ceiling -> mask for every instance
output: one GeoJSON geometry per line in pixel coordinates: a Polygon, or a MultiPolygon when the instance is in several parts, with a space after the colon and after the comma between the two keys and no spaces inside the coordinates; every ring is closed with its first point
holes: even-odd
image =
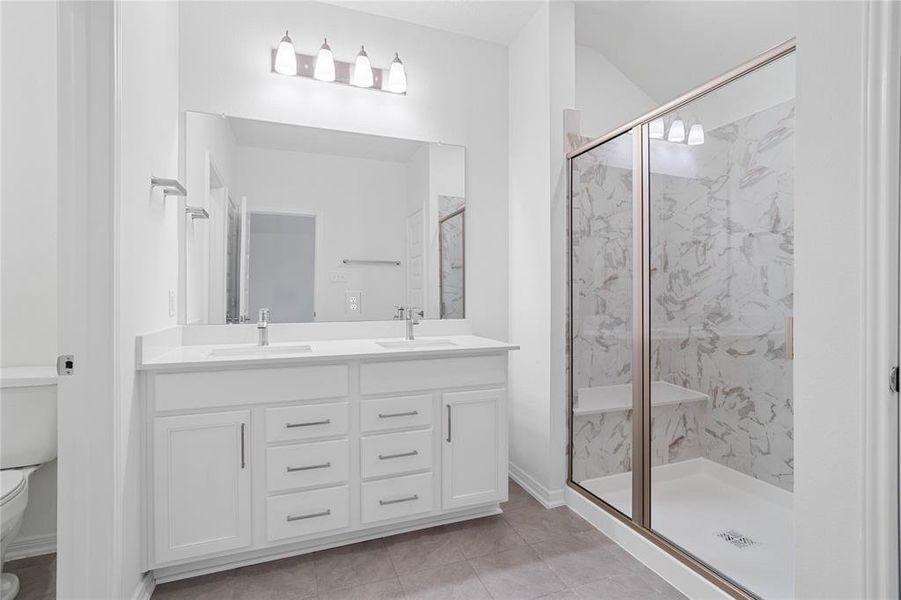
{"type": "Polygon", "coordinates": [[[454,33],[498,44],[507,45],[512,41],[518,32],[529,20],[542,3],[538,1],[524,0],[433,0],[429,1],[391,0],[325,0],[327,3],[355,10],[454,33]]]}
{"type": "Polygon", "coordinates": [[[241,146],[359,158],[404,163],[418,150],[428,143],[410,140],[355,133],[232,117],[227,117],[238,146],[241,146]]]}
{"type": "Polygon", "coordinates": [[[629,0],[587,1],[576,1],[575,26],[576,43],[596,49],[656,102],[663,103],[754,57],[765,50],[794,36],[797,30],[798,2],[782,1],[765,1],[629,0]]]}

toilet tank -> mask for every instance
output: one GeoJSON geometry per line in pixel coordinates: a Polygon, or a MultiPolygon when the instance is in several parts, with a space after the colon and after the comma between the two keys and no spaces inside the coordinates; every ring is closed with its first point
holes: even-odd
{"type": "Polygon", "coordinates": [[[57,456],[57,404],[56,371],[54,367],[12,367],[0,369],[0,468],[5,469],[47,463],[57,456]]]}

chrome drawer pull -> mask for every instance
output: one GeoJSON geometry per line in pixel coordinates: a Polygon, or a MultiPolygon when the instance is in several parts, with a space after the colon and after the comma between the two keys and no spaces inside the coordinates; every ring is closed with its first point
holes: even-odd
{"type": "Polygon", "coordinates": [[[285,521],[290,522],[319,517],[331,515],[331,511],[332,510],[328,509],[317,513],[313,513],[304,515],[288,515],[285,521]]]}
{"type": "Polygon", "coordinates": [[[419,414],[417,410],[412,411],[395,413],[379,413],[378,416],[380,418],[389,418],[409,416],[415,416],[419,414]]]}
{"type": "Polygon", "coordinates": [[[288,466],[285,470],[289,473],[301,471],[311,470],[318,469],[327,468],[331,467],[331,462],[326,462],[326,463],[314,465],[297,467],[292,467],[288,466]]]}
{"type": "Polygon", "coordinates": [[[401,453],[386,455],[379,454],[378,457],[381,460],[391,459],[405,457],[415,456],[419,454],[417,449],[412,451],[401,453]]]}
{"type": "Polygon", "coordinates": [[[379,504],[383,506],[388,505],[407,502],[414,501],[419,499],[418,495],[414,494],[414,495],[408,497],[392,500],[379,500],[379,504]]]}
{"type": "Polygon", "coordinates": [[[304,427],[330,424],[332,419],[326,419],[324,420],[311,422],[299,423],[286,423],[286,428],[293,428],[304,427]]]}

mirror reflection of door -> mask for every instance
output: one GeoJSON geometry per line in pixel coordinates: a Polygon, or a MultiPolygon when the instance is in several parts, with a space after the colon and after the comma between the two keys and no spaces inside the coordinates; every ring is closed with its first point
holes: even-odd
{"type": "Polygon", "coordinates": [[[291,214],[250,211],[248,215],[248,300],[249,318],[254,319],[260,308],[270,308],[272,322],[315,322],[315,267],[316,245],[316,216],[307,214],[291,214]]]}
{"type": "Polygon", "coordinates": [[[465,318],[464,298],[465,294],[464,244],[465,238],[465,199],[460,197],[441,195],[439,199],[439,253],[440,318],[465,318]]]}
{"type": "Polygon", "coordinates": [[[241,213],[238,205],[231,196],[227,196],[226,260],[226,274],[226,323],[240,323],[240,305],[239,301],[240,285],[241,261],[240,243],[241,239],[241,213]]]}

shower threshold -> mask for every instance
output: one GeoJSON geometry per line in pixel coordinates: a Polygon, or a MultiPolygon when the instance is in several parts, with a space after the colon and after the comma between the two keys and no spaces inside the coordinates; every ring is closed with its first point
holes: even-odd
{"type": "MultiPolygon", "coordinates": [[[[784,599],[793,597],[793,544],[792,493],[704,458],[688,460],[652,468],[652,529],[763,599],[784,599]]],[[[631,472],[585,480],[579,485],[628,515],[631,505],[631,472]]]]}

